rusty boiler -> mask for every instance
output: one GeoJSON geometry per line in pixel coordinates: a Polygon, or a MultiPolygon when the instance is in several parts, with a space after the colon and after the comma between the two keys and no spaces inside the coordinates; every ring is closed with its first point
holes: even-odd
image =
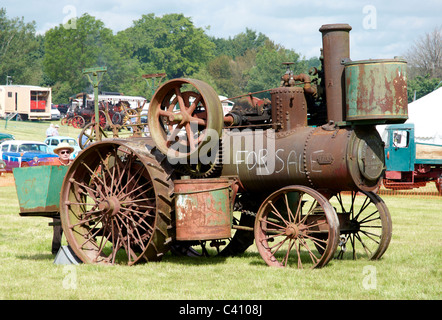
{"type": "MultiPolygon", "coordinates": [[[[374,126],[350,126],[346,123],[345,66],[341,63],[349,59],[349,25],[323,25],[320,30],[323,34],[323,46],[326,106],[328,122],[318,126],[308,126],[308,109],[307,100],[317,94],[316,89],[312,87],[310,77],[304,74],[294,75],[288,71],[282,76],[281,87],[272,90],[272,117],[275,130],[225,131],[223,137],[223,176],[238,175],[244,189],[256,192],[260,190],[275,190],[285,185],[298,184],[322,190],[327,193],[339,190],[358,190],[371,191],[379,186],[384,168],[384,155],[382,142],[374,126]],[[305,87],[295,85],[296,81],[301,81],[305,87]]],[[[396,121],[403,116],[402,110],[398,115],[387,114],[396,121]]],[[[364,109],[366,104],[358,105],[358,109],[364,109]]],[[[378,113],[371,116],[378,120],[378,113]]]]}

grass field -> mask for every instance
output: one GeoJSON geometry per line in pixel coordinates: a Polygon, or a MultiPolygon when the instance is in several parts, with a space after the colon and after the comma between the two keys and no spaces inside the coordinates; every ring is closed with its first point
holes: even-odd
{"type": "Polygon", "coordinates": [[[0,132],[5,133],[9,133],[14,135],[16,140],[34,140],[43,142],[46,137],[46,130],[51,123],[60,125],[59,131],[59,135],[64,136],[69,136],[73,138],[77,138],[82,129],[77,129],[70,126],[62,126],[59,121],[19,121],[11,120],[13,121],[8,121],[1,119],[0,122],[0,132]]]}
{"type": "Polygon", "coordinates": [[[228,258],[201,258],[179,257],[167,254],[161,262],[136,265],[131,267],[118,265],[113,267],[89,265],[66,266],[53,264],[54,258],[50,252],[52,232],[48,225],[49,219],[37,217],[18,217],[19,208],[14,186],[0,187],[0,299],[190,299],[276,299],[280,300],[293,299],[440,299],[442,274],[440,266],[442,260],[441,239],[441,200],[437,198],[422,200],[416,198],[407,200],[384,197],[393,217],[393,236],[389,248],[380,261],[350,260],[332,260],[325,268],[310,270],[268,268],[253,245],[243,256],[228,258]]]}
{"type": "MultiPolygon", "coordinates": [[[[407,197],[382,196],[390,211],[393,222],[393,235],[389,248],[380,261],[355,260],[333,260],[322,269],[302,270],[291,268],[282,269],[270,268],[264,262],[253,245],[241,256],[229,258],[204,258],[177,257],[167,253],[161,262],[135,265],[130,267],[124,265],[108,266],[84,265],[70,266],[53,264],[54,257],[51,253],[52,228],[48,226],[50,219],[39,217],[20,217],[17,195],[12,176],[0,176],[4,183],[0,187],[0,299],[6,300],[49,299],[107,299],[192,300],[196,299],[271,300],[329,299],[336,300],[360,299],[438,300],[442,298],[442,273],[440,268],[442,260],[442,197],[407,197]]],[[[7,132],[13,132],[17,139],[27,139],[34,133],[35,139],[42,140],[48,123],[23,122],[19,123],[9,122],[7,132]],[[24,131],[15,133],[14,125],[24,131]]],[[[77,137],[71,126],[67,129],[70,136],[77,137]]],[[[4,121],[0,121],[0,131],[4,132],[4,121]]]]}

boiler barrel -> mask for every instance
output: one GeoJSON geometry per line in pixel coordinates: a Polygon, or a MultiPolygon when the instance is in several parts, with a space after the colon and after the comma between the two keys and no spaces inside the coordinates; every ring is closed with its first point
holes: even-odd
{"type": "Polygon", "coordinates": [[[385,167],[383,144],[378,133],[374,127],[333,129],[323,125],[323,127],[300,127],[288,132],[276,133],[272,130],[260,131],[226,131],[222,140],[223,167],[222,176],[228,176],[237,175],[243,187],[248,191],[272,191],[288,185],[305,185],[318,190],[333,191],[358,190],[371,191],[379,186],[382,174],[385,167]]]}

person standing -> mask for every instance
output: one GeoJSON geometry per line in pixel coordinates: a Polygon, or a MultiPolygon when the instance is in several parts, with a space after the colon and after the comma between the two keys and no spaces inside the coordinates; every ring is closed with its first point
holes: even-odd
{"type": "Polygon", "coordinates": [[[57,123],[57,126],[56,124],[52,135],[55,136],[59,136],[59,132],[58,131],[59,126],[57,123]]]}
{"type": "MultiPolygon", "coordinates": [[[[70,156],[75,149],[66,142],[62,142],[54,149],[54,153],[60,157],[58,158],[60,165],[67,166],[71,163],[70,156]]],[[[52,250],[52,254],[56,255],[61,246],[62,236],[63,231],[61,226],[61,222],[59,217],[53,219],[53,231],[52,250]]]]}
{"type": "Polygon", "coordinates": [[[52,122],[46,131],[46,137],[50,137],[54,135],[55,127],[53,123],[52,122]]]}

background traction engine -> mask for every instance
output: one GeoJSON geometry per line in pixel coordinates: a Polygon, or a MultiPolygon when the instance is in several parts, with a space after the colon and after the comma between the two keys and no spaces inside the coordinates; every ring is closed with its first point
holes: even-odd
{"type": "Polygon", "coordinates": [[[169,249],[178,254],[207,255],[213,254],[234,255],[244,252],[254,241],[262,258],[269,266],[322,267],[334,257],[379,259],[385,252],[391,239],[392,225],[388,208],[374,191],[379,187],[385,167],[383,144],[375,128],[376,123],[403,123],[407,118],[406,79],[405,61],[399,59],[356,61],[349,60],[349,26],[345,24],[322,25],[323,47],[322,70],[313,82],[307,74],[294,75],[288,67],[279,87],[271,90],[271,102],[245,107],[237,106],[224,117],[218,95],[208,84],[194,79],[172,79],[157,89],[150,104],[148,121],[151,137],[105,140],[89,146],[77,157],[68,170],[61,189],[60,210],[62,224],[68,243],[79,258],[85,263],[129,263],[159,260],[169,249]]]}

